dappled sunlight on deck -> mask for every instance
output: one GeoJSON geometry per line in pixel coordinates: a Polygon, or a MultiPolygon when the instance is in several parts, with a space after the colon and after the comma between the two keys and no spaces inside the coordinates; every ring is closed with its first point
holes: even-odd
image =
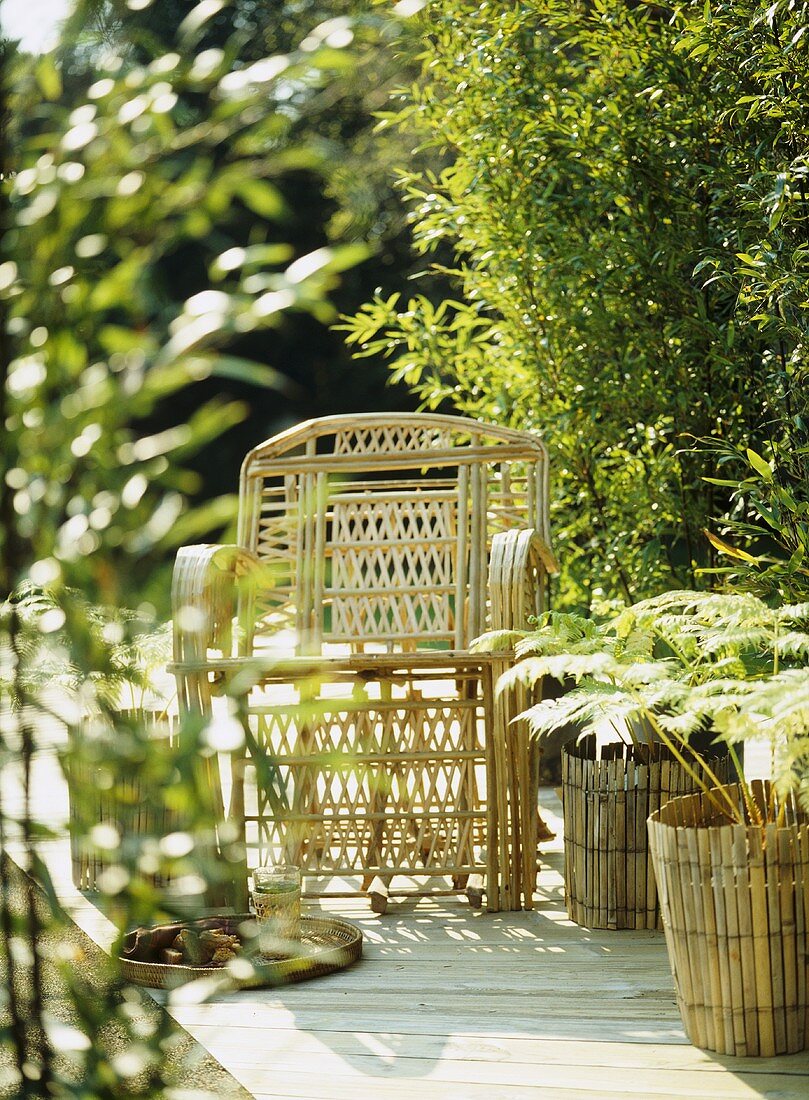
{"type": "MultiPolygon", "coordinates": [[[[309,912],[326,911],[350,920],[364,931],[364,959],[347,971],[298,985],[222,994],[202,1005],[185,996],[167,1000],[173,1017],[260,1100],[297,1097],[314,1100],[440,1100],[457,1094],[472,1100],[532,1100],[536,1097],[591,1100],[603,1096],[733,1098],[775,1097],[798,1100],[809,1093],[809,1053],[771,1059],[725,1059],[694,1048],[686,1041],[677,1011],[662,934],[652,931],[591,931],[569,922],[564,911],[560,806],[553,792],[543,791],[543,812],[558,837],[545,846],[534,911],[499,913],[476,912],[454,898],[409,898],[392,905],[386,916],[373,915],[365,899],[326,898],[309,905],[309,912]]],[[[45,845],[58,887],[76,919],[99,943],[109,942],[110,927],[94,905],[71,886],[67,843],[59,841],[45,845]]]]}

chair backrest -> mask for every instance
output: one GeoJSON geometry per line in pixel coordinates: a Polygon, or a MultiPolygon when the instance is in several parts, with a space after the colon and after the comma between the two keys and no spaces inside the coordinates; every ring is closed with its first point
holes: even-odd
{"type": "Polygon", "coordinates": [[[537,436],[458,417],[422,414],[360,414],[313,419],[267,441],[248,453],[241,472],[239,541],[269,565],[272,582],[260,597],[260,612],[267,629],[296,628],[300,653],[316,652],[326,643],[348,643],[357,650],[372,642],[409,649],[428,642],[462,649],[486,627],[486,584],[488,549],[496,532],[533,526],[549,546],[547,450],[537,436]]]}

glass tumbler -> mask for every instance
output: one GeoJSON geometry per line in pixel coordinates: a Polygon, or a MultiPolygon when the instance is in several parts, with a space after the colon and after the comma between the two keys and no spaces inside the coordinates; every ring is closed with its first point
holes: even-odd
{"type": "Polygon", "coordinates": [[[299,867],[283,864],[256,868],[253,874],[253,899],[259,934],[259,946],[262,954],[287,954],[292,950],[289,941],[301,940],[301,875],[299,867]]]}

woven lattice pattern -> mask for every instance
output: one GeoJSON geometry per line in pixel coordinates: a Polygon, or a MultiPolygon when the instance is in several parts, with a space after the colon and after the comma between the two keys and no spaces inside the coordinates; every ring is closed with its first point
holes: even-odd
{"type": "Polygon", "coordinates": [[[479,852],[485,843],[487,775],[482,702],[476,678],[429,682],[432,693],[438,689],[443,698],[427,698],[417,676],[395,682],[343,686],[336,698],[332,684],[314,696],[299,684],[284,685],[289,702],[252,705],[257,718],[259,752],[274,773],[274,786],[246,784],[256,795],[246,807],[247,841],[258,862],[282,859],[298,864],[308,875],[365,875],[379,871],[403,876],[460,875],[484,871],[479,852]],[[273,792],[282,791],[280,805],[273,792]]]}
{"type": "Polygon", "coordinates": [[[457,494],[434,490],[429,493],[414,491],[341,494],[332,504],[330,515],[331,576],[326,591],[332,610],[330,629],[324,632],[327,641],[345,641],[364,638],[440,636],[449,640],[454,636],[455,563],[457,552],[457,494]]]}
{"type": "Polygon", "coordinates": [[[271,582],[263,587],[260,608],[262,618],[271,630],[295,625],[294,599],[296,566],[298,554],[299,511],[298,504],[298,478],[287,478],[284,484],[274,487],[268,485],[263,488],[257,520],[256,552],[270,572],[271,582]]]}
{"type": "MultiPolygon", "coordinates": [[[[511,463],[488,470],[486,502],[487,510],[487,538],[489,542],[495,533],[526,527],[529,517],[535,517],[536,489],[536,469],[532,466],[527,468],[525,463],[511,463]]],[[[531,526],[535,526],[532,518],[531,526]]]]}
{"type": "Polygon", "coordinates": [[[533,437],[442,417],[400,417],[394,422],[360,417],[361,424],[327,417],[308,431],[294,431],[256,449],[246,460],[242,475],[240,541],[268,565],[267,581],[258,601],[263,628],[272,631],[288,625],[298,628],[300,652],[315,652],[324,642],[347,643],[357,646],[379,641],[408,646],[441,641],[462,649],[489,624],[484,581],[494,535],[524,528],[536,529],[547,542],[547,463],[544,449],[533,437]]]}
{"type": "Polygon", "coordinates": [[[374,454],[427,451],[431,449],[442,449],[468,442],[470,437],[467,433],[454,433],[447,428],[418,424],[412,426],[406,423],[343,429],[335,435],[334,455],[363,453],[374,454]]]}

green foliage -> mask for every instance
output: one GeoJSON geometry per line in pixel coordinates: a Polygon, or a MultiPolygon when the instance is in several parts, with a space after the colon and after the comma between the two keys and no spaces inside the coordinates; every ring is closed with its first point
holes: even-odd
{"type": "MultiPolygon", "coordinates": [[[[516,683],[535,684],[545,676],[574,680],[577,687],[557,699],[543,701],[524,713],[535,735],[547,734],[570,723],[581,723],[585,732],[609,728],[625,741],[648,729],[681,752],[694,734],[711,728],[730,745],[752,738],[769,738],[776,785],[782,795],[794,790],[809,810],[809,603],[772,608],[750,593],[729,595],[693,592],[670,592],[636,604],[603,623],[573,615],[546,613],[535,630],[514,636],[518,661],[500,680],[500,690],[516,683]]],[[[502,638],[483,635],[478,648],[500,647],[502,638]]]]}
{"type": "Polygon", "coordinates": [[[732,490],[732,507],[721,532],[731,536],[731,546],[718,546],[728,564],[720,570],[730,581],[773,599],[802,600],[809,595],[807,552],[809,548],[809,467],[807,339],[809,308],[809,174],[805,137],[809,123],[809,107],[805,92],[809,77],[809,5],[790,3],[713,3],[703,10],[693,9],[679,49],[699,53],[708,67],[711,94],[727,105],[719,120],[725,134],[730,171],[722,198],[735,199],[734,231],[724,248],[707,254],[698,266],[707,284],[736,295],[735,326],[755,330],[761,337],[761,369],[768,381],[758,439],[734,445],[730,439],[716,445],[721,468],[715,483],[732,490]]]}
{"type": "Polygon", "coordinates": [[[709,571],[724,578],[735,588],[753,591],[770,600],[800,601],[809,598],[809,511],[807,447],[793,448],[789,440],[788,424],[783,420],[773,425],[777,429],[766,449],[773,458],[769,461],[750,448],[737,448],[718,443],[713,451],[718,455],[719,472],[727,474],[723,479],[705,479],[727,487],[731,492],[732,510],[722,523],[723,532],[731,541],[711,531],[706,534],[727,564],[709,571]]]}
{"type": "Polygon", "coordinates": [[[5,434],[0,456],[0,703],[4,709],[0,761],[16,801],[2,804],[0,827],[23,871],[41,884],[42,897],[28,884],[12,903],[10,864],[4,863],[0,915],[0,964],[10,996],[0,1016],[4,1085],[19,1096],[160,1097],[171,1079],[169,1018],[143,1019],[133,991],[121,986],[113,962],[94,984],[86,982],[79,957],[64,950],[59,933],[64,923],[38,842],[50,834],[35,817],[36,761],[51,747],[53,720],[68,724],[70,736],[57,750],[73,789],[82,842],[106,854],[110,870],[100,878],[100,902],[121,936],[132,926],[224,897],[239,839],[221,820],[215,796],[218,751],[239,750],[245,735],[234,707],[221,709],[210,726],[189,715],[168,746],[145,715],[122,710],[129,684],[137,707],[149,704],[150,664],[159,660],[165,633],[144,635],[167,591],[166,558],[175,544],[232,515],[232,502],[212,501],[206,516],[187,505],[197,483],[188,466],[194,453],[245,414],[236,403],[213,400],[183,417],[177,397],[188,384],[216,376],[276,387],[279,376],[231,351],[234,338],[275,328],[288,309],[329,318],[328,292],[358,256],[358,247],[321,247],[293,256],[270,221],[283,208],[277,178],[318,161],[310,142],[293,141],[294,103],[301,110],[353,64],[339,43],[325,41],[262,58],[244,54],[238,34],[217,48],[204,48],[205,22],[225,5],[204,3],[188,10],[177,32],[178,48],[143,63],[105,51],[98,74],[58,65],[53,58],[18,58],[0,110],[9,141],[0,143],[0,235],[0,416],[5,434]],[[98,827],[98,792],[131,803],[133,775],[141,781],[150,810],[172,812],[178,828],[142,844],[112,821],[98,827]],[[76,1045],[60,1052],[42,979],[58,970],[76,1045]],[[170,870],[172,888],[158,895],[153,875],[170,870]],[[116,1032],[125,1054],[116,1058],[108,1039],[116,1032]],[[240,234],[246,217],[256,220],[247,241],[240,234]]]}
{"type": "Polygon", "coordinates": [[[727,488],[703,481],[705,459],[684,450],[684,437],[722,439],[731,446],[758,448],[785,412],[796,434],[805,323],[805,161],[797,135],[805,131],[806,5],[685,4],[673,9],[600,0],[594,3],[524,2],[506,6],[433,0],[422,23],[429,40],[421,83],[402,93],[402,107],[385,121],[420,126],[428,144],[448,150],[453,163],[441,173],[403,174],[416,242],[426,256],[440,243],[454,248],[458,299],[433,307],[423,294],[405,302],[379,296],[348,321],[349,339],[366,354],[388,354],[396,377],[405,380],[428,406],[448,399],[469,415],[541,430],[552,451],[562,601],[589,606],[598,595],[628,599],[695,580],[697,568],[714,564],[702,529],[728,502],[727,488]]]}
{"type": "MultiPolygon", "coordinates": [[[[206,23],[200,49],[222,49],[236,30],[242,60],[312,49],[319,42],[341,55],[349,52],[353,61],[322,86],[311,84],[284,103],[289,139],[298,155],[309,149],[317,156],[294,158],[272,182],[283,209],[280,220],[273,216],[265,227],[271,240],[286,243],[294,256],[337,244],[363,244],[365,258],[342,279],[332,295],[335,311],[354,311],[382,283],[404,287],[414,266],[402,199],[393,187],[393,167],[408,161],[415,140],[405,131],[374,135],[374,111],[384,108],[390,91],[416,70],[406,50],[393,44],[408,26],[391,11],[391,4],[377,5],[367,0],[279,0],[273,3],[235,0],[206,23]]],[[[270,364],[287,378],[287,384],[265,400],[255,399],[246,383],[218,376],[195,385],[177,398],[181,413],[220,391],[251,402],[245,421],[225,434],[215,447],[204,448],[190,463],[199,476],[200,499],[232,491],[248,441],[257,442],[302,419],[330,413],[415,407],[415,400],[403,386],[388,387],[388,370],[381,360],[365,362],[359,369],[340,336],[328,327],[336,315],[319,314],[317,322],[308,314],[287,312],[268,341],[265,333],[234,334],[233,353],[270,364]]],[[[177,50],[177,29],[189,7],[183,0],[165,0],[134,11],[121,0],[102,5],[84,0],[83,38],[93,37],[95,47],[84,46],[70,62],[73,73],[88,65],[110,43],[132,63],[148,64],[153,57],[177,50]],[[92,31],[91,10],[101,7],[102,33],[92,31]]],[[[186,243],[181,254],[161,261],[160,281],[169,286],[181,278],[189,296],[206,285],[205,263],[193,241],[186,243]]],[[[229,231],[241,245],[249,247],[264,216],[241,204],[229,210],[229,231]]]]}
{"type": "MultiPolygon", "coordinates": [[[[333,48],[274,56],[240,69],[231,50],[194,54],[195,33],[188,32],[184,55],[168,54],[145,66],[127,67],[114,58],[88,91],[86,101],[68,112],[58,102],[47,105],[47,131],[17,144],[11,197],[14,219],[4,238],[3,292],[15,347],[8,378],[8,454],[18,453],[18,463],[7,474],[22,536],[32,543],[42,572],[69,564],[75,584],[99,584],[99,570],[114,573],[123,554],[147,593],[156,562],[176,543],[176,522],[197,482],[180,468],[184,456],[244,417],[244,407],[214,399],[195,411],[189,421],[140,439],[132,421],[145,419],[182,386],[218,373],[275,386],[278,376],[235,358],[220,358],[218,348],[238,334],[274,327],[287,308],[323,313],[325,292],[338,272],[357,260],[356,252],[323,248],[283,266],[283,251],[267,244],[266,216],[281,209],[273,177],[315,155],[288,145],[289,119],[274,103],[276,94],[286,103],[288,87],[321,86],[329,72],[346,67],[333,48]],[[191,242],[208,270],[209,288],[184,299],[181,286],[160,285],[161,263],[191,242]],[[260,214],[251,245],[242,248],[229,234],[230,222],[244,209],[260,214]],[[103,539],[106,555],[94,556],[103,539]]],[[[12,107],[20,120],[42,96],[42,71],[51,72],[48,57],[31,72],[21,73],[12,107]]],[[[114,581],[106,578],[108,602],[114,602],[114,581]]]]}
{"type": "Polygon", "coordinates": [[[0,693],[14,709],[41,695],[44,689],[63,691],[67,705],[79,702],[89,709],[100,703],[106,708],[144,709],[147,704],[163,711],[171,700],[165,698],[164,670],[171,659],[171,625],[148,621],[129,609],[99,607],[88,602],[82,593],[67,588],[57,595],[49,589],[38,589],[26,581],[0,608],[0,641],[6,646],[0,665],[0,693]],[[18,669],[11,660],[9,650],[12,615],[14,622],[16,652],[23,658],[18,669]],[[78,653],[85,658],[83,666],[76,663],[78,653]],[[81,646],[76,645],[76,631],[81,632],[81,646]]]}

